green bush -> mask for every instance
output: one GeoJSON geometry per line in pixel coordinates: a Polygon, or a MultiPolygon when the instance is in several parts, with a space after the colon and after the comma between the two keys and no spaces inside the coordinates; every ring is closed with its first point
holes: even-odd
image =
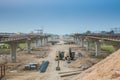
{"type": "Polygon", "coordinates": [[[8,49],[9,47],[9,45],[7,44],[5,44],[1,46],[1,49],[8,49]]]}
{"type": "Polygon", "coordinates": [[[25,43],[21,43],[20,45],[19,43],[19,47],[22,49],[23,49],[27,46],[26,45],[25,43]]]}
{"type": "Polygon", "coordinates": [[[110,52],[108,53],[112,53],[116,50],[115,49],[112,45],[104,45],[100,47],[102,48],[100,49],[110,52]]]}
{"type": "Polygon", "coordinates": [[[93,43],[90,43],[90,47],[91,45],[92,47],[95,46],[95,43],[91,42],[93,43]]]}

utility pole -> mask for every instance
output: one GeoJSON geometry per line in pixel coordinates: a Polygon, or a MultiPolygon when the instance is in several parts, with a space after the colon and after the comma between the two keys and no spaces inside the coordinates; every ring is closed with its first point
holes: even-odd
{"type": "Polygon", "coordinates": [[[43,34],[43,27],[40,29],[35,29],[36,32],[37,30],[37,34],[43,34]]]}

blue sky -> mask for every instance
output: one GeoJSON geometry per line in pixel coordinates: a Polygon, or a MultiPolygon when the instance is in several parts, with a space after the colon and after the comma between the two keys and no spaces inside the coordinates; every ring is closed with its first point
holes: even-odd
{"type": "Polygon", "coordinates": [[[34,29],[39,29],[42,27],[43,27],[45,32],[50,33],[62,34],[77,33],[82,33],[88,31],[86,30],[95,31],[100,31],[104,30],[108,31],[112,28],[116,27],[119,28],[120,26],[120,1],[118,0],[0,0],[0,32],[28,32],[36,30],[34,29]]]}

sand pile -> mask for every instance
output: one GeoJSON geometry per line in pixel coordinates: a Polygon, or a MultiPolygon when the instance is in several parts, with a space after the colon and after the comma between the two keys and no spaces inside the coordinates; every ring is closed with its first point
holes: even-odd
{"type": "Polygon", "coordinates": [[[72,80],[120,80],[120,48],[119,50],[115,52],[109,56],[105,59],[96,64],[90,68],[79,75],[75,78],[72,80]]]}

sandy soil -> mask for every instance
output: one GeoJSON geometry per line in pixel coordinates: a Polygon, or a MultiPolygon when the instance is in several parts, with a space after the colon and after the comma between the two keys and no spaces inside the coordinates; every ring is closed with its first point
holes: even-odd
{"type": "Polygon", "coordinates": [[[105,59],[101,61],[84,72],[77,76],[78,77],[73,78],[73,80],[120,80],[120,48],[119,50],[113,53],[105,59]]]}

